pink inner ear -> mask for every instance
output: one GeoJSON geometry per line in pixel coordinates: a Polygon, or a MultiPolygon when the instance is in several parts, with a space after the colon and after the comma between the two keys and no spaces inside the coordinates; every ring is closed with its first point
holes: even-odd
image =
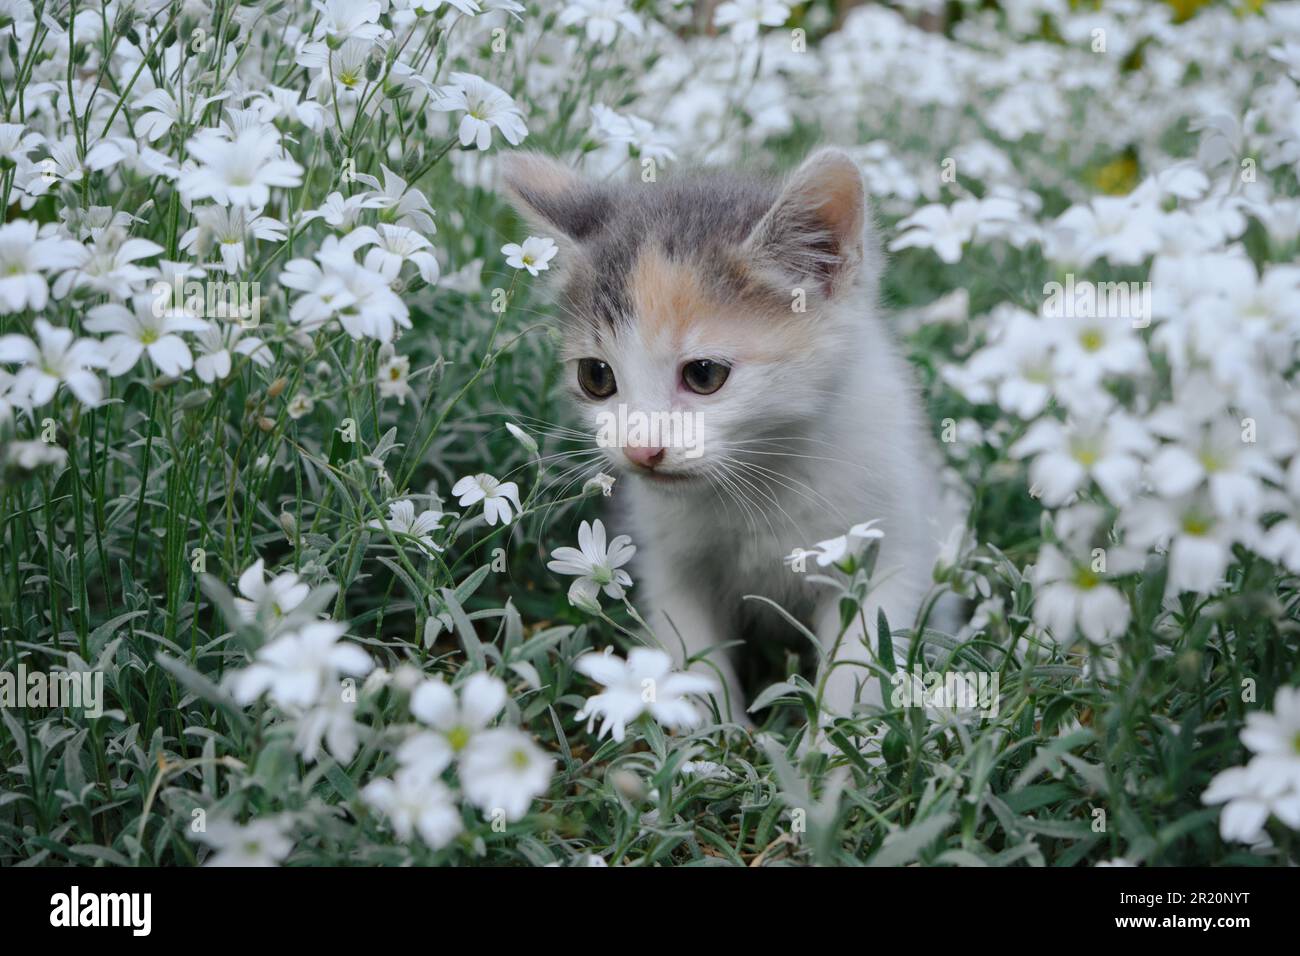
{"type": "Polygon", "coordinates": [[[851,251],[859,240],[862,231],[865,199],[861,178],[856,169],[846,160],[830,160],[822,169],[817,170],[804,192],[807,196],[810,210],[826,226],[841,254],[851,251]]]}

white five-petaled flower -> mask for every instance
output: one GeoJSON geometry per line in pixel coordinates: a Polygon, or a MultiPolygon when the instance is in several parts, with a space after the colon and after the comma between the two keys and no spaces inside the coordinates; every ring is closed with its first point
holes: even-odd
{"type": "Polygon", "coordinates": [[[251,621],[274,622],[287,615],[303,603],[310,592],[310,587],[294,572],[286,571],[276,575],[267,582],[263,559],[259,558],[240,575],[238,582],[239,596],[234,599],[236,607],[244,620],[251,621]]]}
{"type": "Polygon", "coordinates": [[[400,769],[389,779],[383,778],[371,781],[361,790],[364,801],[387,817],[397,838],[408,843],[415,833],[432,849],[439,849],[451,842],[462,829],[461,817],[449,788],[440,781],[428,779],[421,775],[406,769],[400,769]]]}
{"type": "Polygon", "coordinates": [[[39,311],[46,307],[49,295],[49,287],[44,273],[66,269],[77,264],[84,255],[84,248],[76,241],[55,236],[40,237],[37,223],[27,220],[18,220],[0,226],[0,314],[22,311],[28,308],[39,311]]]}
{"type": "MultiPolygon", "coordinates": [[[[426,554],[436,551],[440,552],[444,549],[435,543],[432,537],[432,532],[440,530],[444,514],[438,511],[426,510],[417,515],[414,504],[409,499],[392,502],[386,524],[389,531],[399,535],[415,539],[419,548],[426,554]]],[[[369,522],[369,527],[383,530],[385,523],[377,518],[369,522]]]]}
{"type": "Polygon", "coordinates": [[[391,283],[397,279],[405,262],[412,263],[423,280],[430,284],[436,283],[439,276],[439,266],[435,257],[430,251],[432,244],[412,228],[382,223],[376,228],[362,227],[356,231],[366,243],[371,244],[364,258],[364,266],[381,274],[391,283]]]}
{"type": "Polygon", "coordinates": [[[572,0],[560,14],[559,21],[560,26],[584,25],[588,41],[595,44],[607,45],[613,42],[620,26],[635,36],[642,33],[641,19],[628,8],[626,0],[572,0]]]}
{"type": "Polygon", "coordinates": [[[608,497],[612,496],[613,488],[616,481],[615,477],[602,472],[591,478],[586,481],[583,486],[583,492],[586,494],[600,493],[603,497],[608,497]]]}
{"type": "Polygon", "coordinates": [[[175,376],[193,367],[193,358],[189,347],[179,333],[206,331],[209,325],[203,320],[174,309],[163,309],[154,295],[142,294],[133,297],[131,309],[116,303],[105,303],[94,307],[88,312],[85,326],[88,330],[110,335],[102,344],[108,356],[107,374],[114,377],[129,372],[145,354],[164,375],[175,376]]]}
{"type": "Polygon", "coordinates": [[[462,757],[475,741],[490,725],[506,704],[508,696],[504,682],[489,674],[479,671],[454,690],[440,678],[423,681],[412,692],[410,708],[413,715],[432,730],[416,732],[402,744],[397,754],[400,763],[405,769],[431,780],[436,778],[455,760],[462,757]]]}
{"type": "Polygon", "coordinates": [[[393,397],[397,398],[399,405],[404,405],[407,397],[413,394],[410,382],[410,357],[396,354],[391,343],[385,343],[380,349],[377,370],[377,384],[380,395],[386,398],[393,397]]]}
{"type": "Polygon", "coordinates": [[[547,566],[554,573],[578,576],[569,589],[569,600],[576,606],[583,607],[598,606],[597,595],[601,591],[615,600],[621,599],[633,582],[629,574],[621,568],[630,561],[636,550],[628,535],[619,535],[607,543],[605,529],[601,520],[597,519],[592,523],[581,521],[578,537],[579,548],[563,547],[555,549],[547,566]]]}
{"type": "Polygon", "coordinates": [[[316,26],[313,35],[316,39],[327,38],[327,43],[337,44],[350,38],[372,42],[383,33],[383,27],[377,22],[383,7],[378,0],[313,0],[312,6],[317,12],[316,26]]]}
{"type": "Polygon", "coordinates": [[[7,399],[11,404],[38,407],[43,406],[53,398],[59,384],[65,384],[77,399],[86,405],[95,405],[101,400],[102,388],[99,379],[90,369],[104,367],[108,360],[100,344],[92,339],[77,339],[70,329],[53,327],[45,319],[39,318],[34,321],[35,341],[16,333],[0,336],[0,363],[23,363],[9,388],[7,399]]]}
{"type": "Polygon", "coordinates": [[[729,0],[717,6],[714,16],[714,25],[720,29],[729,29],[731,37],[738,42],[749,42],[756,38],[761,26],[776,27],[783,25],[789,19],[791,8],[781,0],[729,0]]]}
{"type": "Polygon", "coordinates": [[[1222,839],[1255,844],[1265,837],[1264,826],[1271,814],[1293,829],[1300,830],[1300,688],[1281,687],[1275,697],[1273,714],[1251,713],[1241,734],[1241,742],[1255,754],[1247,764],[1222,771],[1213,778],[1201,799],[1206,804],[1225,803],[1220,819],[1222,839]]]}
{"type": "Polygon", "coordinates": [[[589,698],[577,716],[578,720],[587,719],[589,732],[598,718],[603,718],[598,738],[611,732],[616,741],[623,742],[627,725],[645,712],[669,729],[688,729],[699,725],[704,717],[687,695],[704,695],[718,691],[717,681],[705,674],[674,671],[671,656],[656,648],[639,647],[631,650],[626,661],[607,652],[587,654],[577,660],[574,668],[605,687],[604,691],[589,698]]]}
{"type": "Polygon", "coordinates": [[[233,696],[242,705],[250,704],[265,693],[278,705],[288,708],[309,708],[322,702],[328,688],[338,680],[340,674],[357,677],[366,675],[373,667],[373,661],[359,646],[338,641],[348,631],[345,625],[323,620],[310,622],[297,629],[274,639],[259,649],[252,664],[231,676],[230,685],[233,696]]]}
{"type": "Polygon", "coordinates": [[[519,497],[519,489],[515,482],[501,482],[489,474],[479,473],[461,478],[452,488],[452,494],[459,496],[458,504],[464,507],[483,502],[484,516],[489,525],[494,525],[499,521],[508,525],[516,514],[521,514],[523,510],[519,497]],[[514,513],[510,510],[513,503],[514,513]]]}
{"type": "Polygon", "coordinates": [[[255,818],[245,825],[226,819],[208,820],[206,827],[195,835],[195,839],[208,845],[214,850],[205,861],[205,866],[222,867],[270,867],[280,865],[293,849],[293,841],[289,835],[292,825],[288,817],[255,818]]]}
{"type": "Polygon", "coordinates": [[[206,384],[224,380],[232,371],[232,354],[248,356],[254,363],[262,367],[269,367],[274,362],[274,356],[270,349],[261,339],[254,336],[245,336],[242,328],[236,324],[219,325],[211,324],[196,335],[201,353],[195,358],[194,369],[198,378],[206,384]]]}
{"type": "Polygon", "coordinates": [[[1052,418],[1039,419],[1009,451],[1015,458],[1032,457],[1029,474],[1032,485],[1038,489],[1045,504],[1054,507],[1064,503],[1091,477],[1114,504],[1122,506],[1131,498],[1141,476],[1141,459],[1155,446],[1151,436],[1139,422],[1119,412],[1113,412],[1094,421],[1062,423],[1052,418]]]}
{"type": "Polygon", "coordinates": [[[523,244],[511,243],[502,247],[501,251],[507,258],[507,264],[516,269],[526,269],[534,278],[541,271],[549,269],[549,262],[558,253],[558,247],[552,238],[531,236],[526,238],[523,244]]]}
{"type": "Polygon", "coordinates": [[[268,125],[260,128],[246,127],[231,139],[217,129],[205,128],[190,139],[186,149],[197,164],[182,171],[176,186],[189,202],[208,197],[220,206],[233,205],[253,209],[263,209],[269,201],[271,187],[289,188],[301,185],[303,168],[283,151],[278,131],[268,125]]]}
{"type": "Polygon", "coordinates": [[[490,818],[499,814],[509,821],[517,821],[526,814],[534,798],[546,792],[553,774],[554,759],[541,750],[527,734],[513,727],[496,727],[478,734],[460,760],[459,774],[466,798],[490,818]]]}
{"type": "Polygon", "coordinates": [[[881,539],[885,536],[883,530],[875,527],[879,519],[853,525],[846,534],[818,542],[813,548],[805,550],[801,549],[786,557],[785,561],[796,567],[800,561],[808,557],[814,557],[819,567],[825,567],[841,561],[853,551],[861,547],[854,541],[868,541],[881,539]]]}
{"type": "Polygon", "coordinates": [[[462,146],[473,144],[480,150],[487,150],[491,144],[492,129],[496,128],[511,145],[519,145],[527,135],[527,128],[522,114],[512,98],[504,91],[478,76],[466,73],[451,73],[451,83],[438,89],[439,96],[432,105],[433,109],[446,112],[465,111],[459,126],[459,140],[462,146]]]}

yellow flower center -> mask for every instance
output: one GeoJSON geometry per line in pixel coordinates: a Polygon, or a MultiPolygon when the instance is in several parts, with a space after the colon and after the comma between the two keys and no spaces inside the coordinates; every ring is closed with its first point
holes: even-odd
{"type": "Polygon", "coordinates": [[[464,725],[457,725],[448,732],[447,737],[449,743],[455,753],[463,750],[470,740],[470,732],[464,725]]]}

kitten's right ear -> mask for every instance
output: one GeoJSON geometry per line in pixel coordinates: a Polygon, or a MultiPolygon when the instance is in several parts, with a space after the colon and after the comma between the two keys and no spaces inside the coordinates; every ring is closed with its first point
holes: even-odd
{"type": "Polygon", "coordinates": [[[589,183],[561,162],[536,152],[513,152],[501,156],[502,180],[514,206],[534,226],[541,230],[558,230],[565,237],[580,242],[600,229],[612,209],[612,198],[606,189],[589,183]]]}

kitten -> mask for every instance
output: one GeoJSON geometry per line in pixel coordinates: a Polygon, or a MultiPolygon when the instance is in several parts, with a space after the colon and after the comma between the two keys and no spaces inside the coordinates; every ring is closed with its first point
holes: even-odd
{"type": "MultiPolygon", "coordinates": [[[[630,532],[638,547],[640,606],[661,643],[681,661],[728,642],[790,636],[794,629],[774,609],[745,595],[762,595],[778,603],[814,632],[829,652],[840,632],[835,592],[812,583],[782,560],[796,549],[843,534],[851,525],[874,518],[884,533],[868,609],[871,652],[856,624],[841,643],[824,702],[835,714],[848,714],[858,699],[880,703],[879,684],[859,662],[874,658],[876,608],[883,608],[893,628],[910,626],[930,585],[938,548],[956,523],[940,487],[938,446],[932,442],[908,365],[894,346],[876,311],[881,255],[869,216],[862,176],[846,153],[825,148],[811,155],[783,186],[730,173],[682,174],[664,182],[616,184],[585,181],[563,165],[535,153],[506,156],[503,179],[516,205],[537,231],[558,241],[559,297],[564,320],[566,379],[594,434],[608,427],[610,414],[688,412],[675,442],[632,428],[624,447],[605,448],[611,464],[627,477],[617,488],[630,505],[630,532]]],[[[727,651],[707,654],[724,679],[734,719],[744,719],[744,694],[727,651]]]]}

